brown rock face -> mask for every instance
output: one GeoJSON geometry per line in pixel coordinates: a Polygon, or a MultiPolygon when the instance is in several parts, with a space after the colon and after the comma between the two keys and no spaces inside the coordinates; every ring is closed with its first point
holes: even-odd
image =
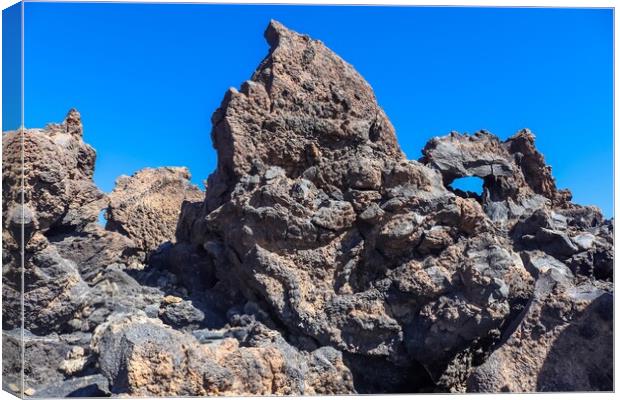
{"type": "Polygon", "coordinates": [[[534,136],[526,129],[504,142],[487,132],[466,135],[454,134],[429,141],[420,162],[406,160],[397,145],[393,129],[376,101],[369,85],[348,65],[321,43],[272,22],[264,33],[271,48],[250,81],[244,82],[239,92],[231,88],[213,117],[213,142],[218,154],[218,169],[211,175],[204,206],[185,209],[180,225],[184,227],[181,239],[205,250],[213,260],[220,280],[239,288],[244,298],[266,304],[272,316],[289,329],[293,341],[332,346],[344,352],[361,390],[364,384],[376,391],[419,390],[421,383],[408,385],[386,380],[370,372],[378,362],[393,373],[403,367],[428,378],[444,390],[465,390],[471,369],[485,360],[533,297],[536,278],[522,261],[528,251],[542,251],[558,262],[567,262],[586,279],[609,279],[592,271],[608,270],[610,230],[596,209],[570,204],[570,192],[558,190],[542,155],[534,147],[534,136]],[[451,190],[450,182],[465,175],[484,178],[484,191],[481,197],[451,190]]]}
{"type": "Polygon", "coordinates": [[[352,377],[339,351],[328,346],[304,352],[289,345],[260,306],[234,295],[235,288],[224,287],[215,279],[212,260],[182,244],[173,246],[174,237],[181,209],[194,206],[204,199],[203,193],[189,182],[189,172],[184,168],[143,169],[130,177],[121,177],[109,197],[97,189],[92,180],[95,154],[93,149],[82,141],[82,125],[77,111],[71,110],[63,124],[25,131],[24,138],[29,153],[25,161],[26,181],[21,189],[21,132],[8,132],[3,138],[3,155],[8,162],[3,169],[3,206],[6,211],[3,228],[3,340],[7,348],[3,362],[5,389],[26,394],[53,397],[122,394],[159,396],[237,394],[329,394],[354,392],[352,377]],[[21,335],[22,297],[23,303],[26,351],[21,359],[21,335]],[[108,223],[105,230],[96,222],[99,210],[107,209],[108,223]],[[24,232],[24,264],[19,260],[22,228],[24,232]],[[21,387],[21,362],[29,369],[21,387]],[[24,275],[24,293],[21,289],[22,267],[24,275]],[[53,160],[51,168],[44,160],[53,160]],[[148,258],[150,265],[141,265],[148,258]]]}
{"type": "Polygon", "coordinates": [[[582,391],[613,390],[613,356],[610,350],[613,346],[613,334],[610,322],[613,317],[613,297],[609,292],[610,288],[606,285],[599,287],[586,282],[575,285],[567,279],[571,272],[566,269],[555,267],[542,273],[537,283],[536,292],[524,316],[505,343],[486,360],[484,364],[476,368],[469,378],[468,390],[478,392],[497,392],[504,391],[519,392],[542,391],[582,391]]]}
{"type": "MultiPolygon", "coordinates": [[[[49,243],[74,231],[95,232],[99,229],[95,223],[98,213],[106,204],[105,196],[92,181],[95,159],[95,151],[82,141],[82,131],[79,112],[70,110],[63,124],[50,124],[44,129],[31,129],[6,133],[3,137],[3,267],[3,298],[5,302],[3,327],[13,328],[21,325],[20,305],[21,285],[21,268],[20,251],[22,223],[24,232],[24,296],[25,327],[35,332],[46,332],[57,330],[70,319],[72,314],[78,308],[87,288],[73,259],[62,257],[62,249],[49,243]],[[24,156],[23,165],[21,161],[22,149],[24,156]]],[[[122,238],[109,237],[106,243],[112,247],[117,240],[123,242],[123,251],[129,246],[122,238]]]]}
{"type": "Polygon", "coordinates": [[[232,89],[226,94],[221,106],[212,117],[213,126],[212,139],[218,154],[218,170],[210,177],[208,207],[214,209],[230,196],[230,191],[242,177],[254,174],[255,170],[271,166],[281,167],[289,178],[303,177],[327,185],[351,187],[362,190],[378,189],[379,179],[375,173],[363,170],[364,161],[377,162],[376,169],[381,169],[387,160],[394,161],[404,158],[395,139],[393,127],[377,103],[371,88],[353,68],[319,42],[291,31],[273,20],[264,34],[271,48],[269,54],[262,62],[250,81],[245,82],[239,91],[232,89]]]}
{"type": "Polygon", "coordinates": [[[176,168],[168,167],[155,169],[149,168],[141,170],[131,176],[122,176],[118,178],[113,192],[109,195],[110,203],[106,211],[106,229],[123,233],[127,236],[143,251],[147,253],[156,250],[158,246],[166,242],[174,242],[176,230],[182,203],[186,201],[195,202],[204,200],[204,193],[197,187],[189,182],[190,176],[189,171],[185,168],[176,168]]]}
{"type": "Polygon", "coordinates": [[[125,392],[134,396],[231,395],[301,395],[346,393],[353,391],[351,374],[342,362],[341,354],[329,348],[322,348],[309,353],[302,354],[285,342],[279,334],[259,324],[254,327],[256,331],[251,347],[248,343],[241,345],[237,339],[228,338],[201,345],[194,336],[180,333],[164,325],[161,321],[135,315],[118,317],[101,326],[95,334],[92,346],[100,356],[100,363],[103,374],[110,379],[113,391],[125,392]]]}
{"type": "Polygon", "coordinates": [[[454,132],[447,136],[435,138],[428,142],[423,151],[424,156],[421,161],[425,164],[441,172],[445,185],[449,185],[457,178],[475,176],[484,179],[484,196],[482,203],[488,216],[494,220],[513,219],[541,207],[546,203],[547,207],[570,207],[569,202],[572,196],[568,190],[558,190],[551,174],[551,168],[547,166],[542,155],[534,146],[534,136],[528,129],[524,129],[504,142],[486,131],[479,132],[472,136],[462,135],[454,132]]]}
{"type": "Polygon", "coordinates": [[[63,124],[50,124],[44,129],[26,129],[23,134],[23,145],[21,131],[7,132],[3,138],[3,159],[5,167],[3,171],[3,201],[6,206],[4,212],[10,212],[21,204],[21,178],[22,168],[21,157],[23,149],[24,159],[23,169],[24,173],[24,206],[31,222],[32,229],[43,231],[54,229],[60,230],[83,226],[97,220],[98,212],[105,207],[105,196],[92,182],[95,159],[95,150],[82,141],[82,132],[79,112],[71,110],[63,124]]]}
{"type": "Polygon", "coordinates": [[[92,183],[95,151],[83,142],[80,115],[72,109],[62,124],[24,131],[25,179],[22,191],[21,134],[13,131],[3,135],[3,341],[10,357],[2,359],[7,389],[18,387],[22,293],[25,313],[25,364],[32,373],[24,379],[28,393],[47,397],[123,395],[160,396],[332,394],[358,393],[612,390],[613,221],[605,220],[597,208],[573,205],[569,191],[559,190],[528,129],[504,141],[484,131],[470,135],[454,133],[429,140],[419,161],[407,160],[398,147],[393,129],[363,77],[322,44],[272,21],[265,34],[271,51],[239,91],[231,89],[213,116],[212,139],[218,154],[218,167],[209,178],[205,196],[189,182],[189,172],[183,168],[146,169],[120,179],[109,197],[92,183]],[[451,189],[455,179],[474,175],[484,180],[482,195],[451,189]],[[99,211],[107,209],[107,227],[96,224],[99,211]],[[24,248],[24,294],[20,249],[24,248]]]}

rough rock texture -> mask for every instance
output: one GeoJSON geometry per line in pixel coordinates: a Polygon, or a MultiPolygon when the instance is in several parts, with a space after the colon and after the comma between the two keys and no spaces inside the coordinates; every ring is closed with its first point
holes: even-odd
{"type": "Polygon", "coordinates": [[[352,376],[343,363],[341,354],[330,348],[318,349],[311,353],[301,354],[286,342],[278,333],[258,324],[251,326],[251,332],[242,344],[235,338],[217,338],[203,345],[192,335],[180,333],[166,326],[160,321],[137,315],[121,316],[100,326],[94,336],[92,346],[100,356],[99,362],[102,373],[110,380],[112,392],[121,392],[141,396],[214,395],[325,394],[344,393],[352,391],[352,376]]]}
{"type": "Polygon", "coordinates": [[[519,318],[534,294],[536,278],[523,263],[526,252],[538,249],[570,265],[577,275],[590,279],[611,279],[612,228],[596,208],[573,205],[568,190],[558,190],[542,155],[534,147],[534,134],[524,129],[503,143],[487,131],[470,136],[455,133],[429,141],[419,162],[406,160],[395,141],[395,134],[365,80],[323,45],[272,21],[265,34],[271,49],[250,80],[242,84],[240,92],[231,88],[213,117],[213,142],[218,153],[218,168],[211,176],[204,206],[184,209],[180,239],[206,251],[214,261],[219,278],[239,288],[245,298],[267,304],[271,315],[286,327],[293,339],[309,347],[330,345],[344,352],[352,370],[368,377],[369,360],[384,360],[387,369],[409,368],[428,377],[443,390],[465,390],[468,373],[494,350],[510,325],[519,318]],[[480,199],[451,190],[450,182],[465,175],[484,178],[484,191],[480,199]]]}
{"type": "Polygon", "coordinates": [[[43,333],[57,331],[68,321],[84,299],[88,288],[87,282],[93,273],[97,273],[109,263],[125,258],[134,252],[134,244],[125,237],[105,230],[97,225],[98,214],[107,204],[106,196],[92,182],[96,152],[82,140],[82,127],[77,110],[70,110],[63,124],[52,124],[43,129],[8,132],[3,137],[3,259],[3,300],[5,304],[3,328],[11,329],[20,325],[21,263],[20,257],[21,223],[23,219],[24,253],[24,326],[33,332],[43,333]],[[23,142],[24,157],[22,190],[20,154],[23,142]]]}
{"type": "Polygon", "coordinates": [[[320,42],[291,31],[274,20],[264,33],[271,49],[248,82],[228,91],[213,117],[212,139],[219,158],[204,195],[190,183],[186,168],[146,169],[120,179],[110,196],[100,192],[92,181],[95,153],[83,140],[79,113],[72,109],[62,124],[24,131],[26,181],[21,191],[20,131],[3,135],[3,342],[13,356],[25,345],[26,387],[19,388],[20,362],[4,357],[5,388],[32,396],[144,395],[148,396],[513,391],[612,390],[613,221],[605,220],[598,208],[573,205],[569,190],[559,190],[528,129],[503,142],[484,130],[473,135],[453,133],[429,140],[419,161],[407,160],[397,144],[395,132],[363,77],[320,42]],[[453,180],[472,175],[484,180],[482,195],[451,189],[453,180]],[[24,304],[26,340],[20,343],[22,230],[24,239],[24,304]],[[97,224],[97,215],[105,208],[108,221],[105,228],[97,224]]]}
{"type": "Polygon", "coordinates": [[[522,215],[528,214],[544,205],[551,207],[570,207],[569,202],[572,196],[568,190],[558,190],[551,174],[551,168],[545,164],[544,157],[534,148],[534,135],[527,128],[503,142],[487,131],[481,131],[472,136],[459,134],[454,132],[447,136],[430,140],[423,150],[424,156],[421,161],[433,168],[440,171],[445,185],[449,185],[457,178],[475,176],[483,179],[485,191],[481,201],[488,217],[494,221],[517,218],[522,215]]]}
{"type": "Polygon", "coordinates": [[[82,128],[79,113],[75,110],[70,110],[63,124],[50,124],[44,129],[27,129],[22,136],[20,130],[3,134],[3,201],[7,206],[3,212],[15,215],[14,209],[23,205],[29,230],[47,231],[51,230],[59,232],[70,229],[80,228],[91,222],[95,222],[99,211],[105,207],[105,196],[92,182],[95,160],[95,150],[82,140],[82,128]],[[24,191],[20,190],[23,166],[24,191]],[[22,149],[24,158],[23,165],[21,161],[22,149]]]}
{"type": "Polygon", "coordinates": [[[377,190],[379,183],[378,172],[386,161],[396,161],[403,158],[391,124],[377,103],[371,88],[353,68],[319,42],[293,32],[274,21],[268,26],[265,36],[272,49],[249,81],[243,84],[240,91],[230,88],[221,106],[213,115],[213,143],[218,152],[217,172],[209,178],[209,197],[206,204],[212,210],[229,198],[236,182],[268,166],[280,167],[291,178],[302,177],[338,187],[346,186],[362,190],[377,190]],[[364,161],[378,162],[373,171],[366,170],[364,161]]]}
{"type": "Polygon", "coordinates": [[[578,391],[611,390],[613,386],[613,335],[611,322],[613,318],[613,299],[608,285],[586,282],[575,284],[571,282],[571,274],[566,266],[551,267],[541,274],[537,282],[535,293],[522,319],[512,334],[469,378],[468,390],[478,392],[513,391],[517,392],[540,391],[578,391]]]}
{"type": "Polygon", "coordinates": [[[28,179],[21,190],[19,160],[21,132],[8,132],[3,137],[4,166],[3,171],[3,302],[3,388],[18,394],[37,397],[100,396],[125,393],[139,395],[260,394],[293,394],[346,393],[354,391],[352,377],[339,351],[328,347],[304,353],[287,343],[260,306],[249,302],[217,282],[212,261],[205,254],[182,244],[173,245],[180,210],[204,199],[203,193],[189,183],[189,172],[184,168],[146,169],[119,179],[110,197],[99,191],[92,181],[95,152],[82,141],[81,123],[77,111],[71,109],[64,123],[24,132],[25,143],[32,143],[24,167],[28,179]],[[24,231],[24,341],[21,336],[21,260],[22,226],[24,231]],[[101,209],[107,210],[108,222],[105,228],[96,223],[101,209]],[[57,162],[55,176],[43,167],[45,158],[57,162]],[[170,371],[162,369],[162,357],[173,357],[170,371]],[[179,352],[180,348],[196,350],[185,355],[179,352]],[[125,364],[135,367],[129,376],[125,364]],[[22,362],[25,383],[21,387],[22,362]],[[47,196],[44,191],[54,192],[57,197],[47,196]],[[87,154],[86,161],[79,161],[83,153],[87,154]],[[27,202],[21,204],[22,191],[27,202]]]}
{"type": "Polygon", "coordinates": [[[173,242],[175,238],[175,234],[182,203],[186,201],[195,202],[204,200],[204,193],[196,186],[189,183],[190,175],[186,168],[169,168],[147,168],[139,171],[130,177],[122,176],[117,179],[115,188],[110,195],[110,204],[106,213],[106,229],[123,233],[135,242],[139,248],[147,253],[157,249],[159,245],[168,241],[173,242]]]}

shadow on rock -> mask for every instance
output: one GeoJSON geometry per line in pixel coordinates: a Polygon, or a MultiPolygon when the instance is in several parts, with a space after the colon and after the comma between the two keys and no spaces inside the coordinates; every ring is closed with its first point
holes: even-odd
{"type": "Polygon", "coordinates": [[[575,322],[567,327],[557,338],[549,351],[539,374],[536,386],[536,391],[613,391],[613,333],[611,327],[611,322],[613,318],[613,295],[605,294],[593,301],[583,312],[582,316],[575,322]]]}

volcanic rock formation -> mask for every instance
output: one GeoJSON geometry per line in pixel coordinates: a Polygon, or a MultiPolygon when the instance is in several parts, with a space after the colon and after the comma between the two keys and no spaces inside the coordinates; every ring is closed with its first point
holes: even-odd
{"type": "Polygon", "coordinates": [[[119,179],[113,192],[106,196],[92,183],[95,151],[83,142],[79,112],[72,110],[61,125],[3,135],[3,251],[4,349],[3,369],[7,389],[36,396],[269,394],[374,393],[461,391],[612,390],[613,224],[596,208],[572,204],[570,191],[558,189],[531,132],[525,129],[503,142],[485,130],[472,135],[454,133],[429,140],[419,161],[405,159],[393,128],[362,76],[325,46],[272,20],[264,34],[271,48],[249,81],[227,92],[213,116],[212,140],[219,159],[204,194],[189,182],[189,172],[182,168],[147,169],[119,179]],[[453,180],[474,175],[484,180],[482,195],[451,189],[453,180]],[[24,341],[20,339],[21,243],[24,247],[24,341]],[[21,345],[25,347],[26,387],[19,388],[21,345]],[[101,209],[106,209],[106,228],[96,222],[101,209]],[[23,191],[19,152],[25,150],[23,191]]]}
{"type": "Polygon", "coordinates": [[[189,183],[190,175],[187,168],[174,168],[168,167],[155,169],[149,168],[143,169],[130,177],[122,176],[117,180],[115,188],[109,197],[111,205],[106,209],[107,230],[121,232],[134,241],[139,248],[147,254],[157,249],[160,244],[167,242],[174,242],[177,223],[181,209],[180,205],[185,201],[194,202],[203,200],[204,194],[198,187],[189,183]]]}

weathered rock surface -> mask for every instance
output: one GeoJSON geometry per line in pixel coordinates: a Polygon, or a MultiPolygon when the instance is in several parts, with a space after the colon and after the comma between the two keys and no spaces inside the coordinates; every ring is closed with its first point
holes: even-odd
{"type": "Polygon", "coordinates": [[[404,158],[397,144],[394,130],[382,109],[378,106],[371,88],[353,68],[319,42],[293,32],[273,20],[264,34],[271,48],[269,54],[262,62],[250,81],[244,83],[239,91],[230,88],[221,106],[213,115],[213,143],[218,152],[217,172],[209,178],[209,196],[206,203],[211,210],[227,200],[238,181],[268,166],[280,167],[288,177],[307,179],[338,187],[346,186],[361,190],[377,190],[380,186],[378,172],[385,162],[404,158]],[[376,168],[370,171],[366,168],[365,161],[377,162],[376,168]]]}
{"type": "MultiPolygon", "coordinates": [[[[189,172],[183,168],[146,169],[120,179],[110,196],[100,192],[92,181],[95,151],[83,142],[79,112],[71,110],[63,124],[25,131],[27,177],[21,190],[20,132],[3,135],[3,341],[10,354],[19,355],[21,315],[21,244],[24,248],[24,300],[28,396],[141,395],[145,396],[382,393],[445,391],[551,391],[612,389],[613,221],[605,220],[597,208],[572,204],[570,192],[558,189],[531,132],[524,129],[504,142],[484,130],[473,135],[453,133],[429,140],[419,161],[407,160],[397,144],[395,132],[366,81],[350,66],[320,42],[294,32],[274,21],[264,33],[271,49],[248,82],[228,91],[213,118],[212,137],[219,161],[204,194],[189,182],[189,172]],[[484,180],[481,196],[452,189],[453,180],[472,175],[484,180]],[[98,213],[106,208],[107,227],[97,225],[98,213]]],[[[5,358],[2,364],[8,390],[19,384],[20,364],[5,358]]]]}
{"type": "Polygon", "coordinates": [[[110,204],[106,212],[106,229],[123,233],[131,239],[143,251],[147,253],[154,251],[162,243],[175,241],[175,233],[183,201],[193,202],[202,201],[205,194],[196,186],[189,182],[190,176],[189,171],[185,168],[147,168],[139,171],[131,176],[122,176],[117,179],[115,188],[110,195],[110,204]]]}
{"type": "MultiPolygon", "coordinates": [[[[41,185],[40,178],[54,187],[67,188],[66,177],[75,177],[65,192],[57,191],[58,213],[48,212],[45,198],[28,195],[29,201],[21,206],[18,159],[14,158],[3,171],[3,207],[6,211],[3,228],[3,296],[4,388],[18,394],[37,397],[96,396],[121,393],[159,395],[238,394],[298,394],[345,393],[354,391],[351,374],[338,351],[330,347],[303,352],[288,344],[259,306],[250,304],[233,289],[225,287],[216,278],[212,261],[202,252],[183,244],[173,245],[178,218],[182,208],[203,200],[203,193],[189,182],[189,172],[183,168],[146,169],[120,180],[110,197],[100,192],[93,183],[94,151],[82,141],[79,114],[72,109],[63,124],[50,126],[43,130],[27,130],[23,135],[33,142],[31,159],[37,162],[46,158],[62,161],[57,181],[46,178],[47,171],[34,162],[26,162],[25,169],[33,169],[22,192],[33,191],[41,185]],[[24,229],[24,342],[21,338],[21,261],[22,225],[24,229]],[[80,151],[67,152],[67,148],[90,149],[88,163],[77,163],[72,157],[80,157],[80,151]],[[159,357],[173,356],[173,374],[165,375],[159,357]],[[96,194],[94,204],[89,197],[68,199],[77,193],[76,187],[96,194]],[[95,221],[102,208],[107,210],[108,224],[104,229],[95,221]],[[121,365],[135,366],[137,375],[117,376],[125,371],[121,365]],[[147,322],[121,324],[114,323],[124,318],[147,322]],[[183,356],[177,350],[194,347],[196,351],[183,356]],[[26,380],[21,388],[22,361],[26,380]],[[152,343],[153,337],[163,337],[163,341],[152,343]],[[194,365],[205,375],[195,375],[194,365]],[[22,345],[25,349],[23,361],[21,357],[22,345]]],[[[5,156],[10,152],[19,152],[20,132],[12,132],[3,137],[5,156]]]]}
{"type": "Polygon", "coordinates": [[[161,321],[138,315],[117,317],[100,326],[94,336],[92,346],[99,355],[100,368],[111,384],[112,391],[142,396],[217,395],[329,394],[350,392],[353,388],[351,374],[343,364],[341,354],[330,348],[320,348],[311,353],[301,354],[293,347],[286,343],[279,333],[268,329],[260,324],[254,324],[247,338],[241,343],[235,338],[220,338],[201,345],[193,335],[180,333],[164,325],[161,321]]]}
{"type": "Polygon", "coordinates": [[[539,250],[570,265],[577,275],[594,279],[610,279],[612,253],[611,224],[604,222],[598,209],[572,205],[570,191],[557,189],[549,167],[534,146],[534,135],[526,129],[504,142],[486,131],[470,136],[455,133],[429,141],[419,162],[406,160],[396,143],[394,131],[364,80],[325,46],[272,21],[265,34],[271,49],[250,80],[242,84],[240,91],[230,90],[213,117],[213,142],[218,154],[218,168],[211,176],[204,206],[188,208],[181,221],[183,240],[205,249],[214,260],[218,276],[238,286],[246,299],[267,303],[270,312],[299,342],[333,346],[346,354],[354,371],[370,359],[381,359],[394,368],[424,366],[417,370],[445,389],[464,390],[471,368],[485,360],[533,297],[536,277],[523,263],[524,251],[539,250]],[[482,197],[461,197],[449,187],[454,178],[475,175],[485,180],[482,197]],[[531,219],[541,213],[561,222],[537,225],[531,219]]]}
{"type": "Polygon", "coordinates": [[[475,176],[483,179],[485,189],[482,200],[483,207],[489,218],[495,221],[517,218],[544,206],[551,207],[568,207],[572,194],[567,190],[558,190],[551,172],[551,168],[547,166],[542,155],[534,148],[534,136],[529,129],[525,129],[503,142],[487,131],[481,131],[471,136],[453,132],[449,135],[429,141],[423,150],[424,156],[421,161],[427,165],[441,172],[445,185],[449,185],[457,178],[475,176]]]}
{"type": "Polygon", "coordinates": [[[70,229],[80,228],[89,223],[97,221],[98,211],[105,207],[105,196],[92,182],[95,160],[95,150],[82,140],[83,133],[79,113],[75,110],[70,110],[63,124],[50,124],[44,129],[26,129],[22,135],[19,130],[3,134],[3,202],[7,207],[3,209],[5,213],[12,213],[14,208],[22,206],[28,216],[28,228],[43,231],[55,230],[59,232],[70,229]],[[22,183],[22,170],[24,191],[20,190],[22,183]],[[22,149],[24,158],[22,164],[22,149]]]}
{"type": "Polygon", "coordinates": [[[538,278],[534,296],[524,316],[508,339],[469,377],[468,390],[478,392],[490,392],[511,391],[518,392],[541,391],[613,391],[613,335],[611,322],[613,318],[613,299],[608,285],[594,285],[588,282],[575,285],[567,278],[568,274],[551,267],[538,278]]]}
{"type": "Polygon", "coordinates": [[[68,321],[87,295],[88,287],[86,282],[109,263],[122,260],[134,252],[134,245],[128,238],[105,230],[97,225],[98,214],[107,204],[107,198],[92,181],[96,151],[82,141],[82,125],[77,110],[70,110],[63,124],[52,124],[43,129],[31,129],[6,133],[3,137],[3,258],[3,299],[6,303],[3,322],[5,330],[21,326],[20,302],[21,292],[21,271],[20,246],[22,238],[21,220],[24,224],[24,283],[24,327],[34,332],[43,333],[57,331],[68,321]],[[22,183],[20,152],[24,150],[23,179],[22,183]]]}

